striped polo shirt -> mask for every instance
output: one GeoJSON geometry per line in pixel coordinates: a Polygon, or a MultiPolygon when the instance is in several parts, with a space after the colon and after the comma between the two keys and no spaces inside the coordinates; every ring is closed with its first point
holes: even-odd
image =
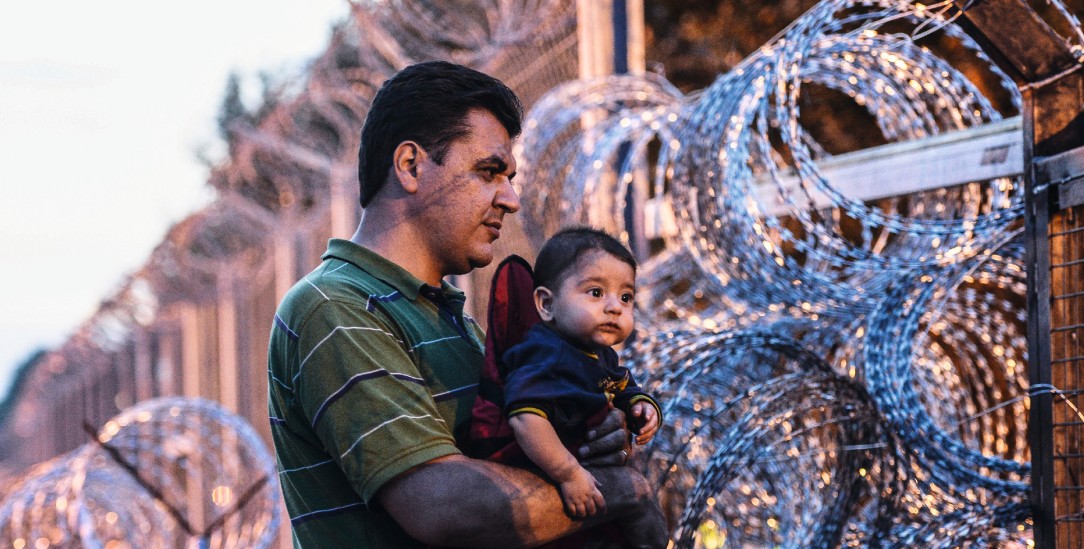
{"type": "Polygon", "coordinates": [[[429,286],[386,258],[346,240],[332,239],[319,267],[298,282],[283,299],[275,315],[269,347],[269,412],[281,484],[293,528],[295,547],[412,547],[416,545],[380,507],[373,494],[386,482],[418,464],[459,452],[455,442],[466,438],[484,353],[483,332],[474,320],[463,314],[464,294],[446,282],[439,288],[429,286]]]}

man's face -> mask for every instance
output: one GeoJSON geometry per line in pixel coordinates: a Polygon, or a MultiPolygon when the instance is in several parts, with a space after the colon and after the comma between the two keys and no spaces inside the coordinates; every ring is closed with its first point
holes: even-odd
{"type": "Polygon", "coordinates": [[[499,238],[504,216],[520,210],[520,202],[511,185],[516,169],[516,162],[512,154],[512,140],[500,122],[488,111],[476,109],[469,112],[466,121],[470,132],[450,144],[441,164],[435,163],[429,155],[418,173],[420,207],[417,211],[421,221],[430,229],[427,238],[430,250],[442,275],[466,273],[473,269],[487,265],[493,260],[493,242],[499,238]]]}
{"type": "Polygon", "coordinates": [[[583,254],[565,275],[553,297],[551,308],[553,316],[552,325],[558,333],[581,348],[588,350],[599,347],[609,347],[622,342],[628,337],[634,326],[633,310],[635,285],[633,268],[627,263],[601,250],[592,250],[583,254]]]}

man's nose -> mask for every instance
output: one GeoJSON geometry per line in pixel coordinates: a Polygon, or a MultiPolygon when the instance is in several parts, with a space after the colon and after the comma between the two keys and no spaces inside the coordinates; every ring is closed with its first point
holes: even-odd
{"type": "Polygon", "coordinates": [[[507,213],[515,213],[521,209],[521,203],[512,185],[510,180],[506,180],[497,193],[494,200],[495,206],[503,210],[507,213]]]}

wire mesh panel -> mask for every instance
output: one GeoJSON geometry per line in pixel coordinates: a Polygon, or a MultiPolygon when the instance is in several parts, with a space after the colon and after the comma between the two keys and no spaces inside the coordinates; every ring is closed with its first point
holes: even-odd
{"type": "Polygon", "coordinates": [[[1052,401],[1053,423],[1054,512],[1058,547],[1084,547],[1084,412],[1084,297],[1084,205],[1077,205],[1053,212],[1049,226],[1050,278],[1050,360],[1052,385],[1060,390],[1052,401]]]}
{"type": "Polygon", "coordinates": [[[1043,548],[1084,548],[1084,342],[1084,178],[1084,147],[1077,147],[1059,154],[1037,158],[1034,166],[1028,228],[1030,234],[1029,287],[1029,361],[1032,382],[1031,439],[1033,458],[1033,496],[1036,546],[1043,548]]]}

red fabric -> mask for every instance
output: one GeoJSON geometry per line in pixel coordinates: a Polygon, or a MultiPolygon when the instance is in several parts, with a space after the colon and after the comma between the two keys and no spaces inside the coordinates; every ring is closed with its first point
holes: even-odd
{"type": "MultiPolygon", "coordinates": [[[[513,465],[530,465],[516,441],[503,410],[503,375],[506,369],[501,358],[507,349],[522,341],[528,330],[536,323],[541,321],[534,304],[532,268],[526,260],[516,255],[511,255],[501,262],[495,270],[491,286],[484,362],[478,396],[472,410],[472,420],[466,452],[471,457],[513,465]]],[[[624,537],[615,523],[610,522],[594,528],[576,533],[541,546],[546,549],[572,549],[581,548],[590,541],[609,540],[618,543],[624,542],[624,537]]],[[[588,421],[589,425],[598,424],[606,415],[609,409],[604,409],[588,421]]]]}
{"type": "Polygon", "coordinates": [[[473,407],[468,456],[504,463],[511,463],[524,458],[505,417],[503,407],[503,375],[505,368],[501,358],[506,350],[522,340],[529,328],[541,320],[533,302],[533,279],[532,270],[528,262],[520,256],[511,255],[499,264],[494,274],[491,286],[484,360],[478,396],[473,407]]]}

